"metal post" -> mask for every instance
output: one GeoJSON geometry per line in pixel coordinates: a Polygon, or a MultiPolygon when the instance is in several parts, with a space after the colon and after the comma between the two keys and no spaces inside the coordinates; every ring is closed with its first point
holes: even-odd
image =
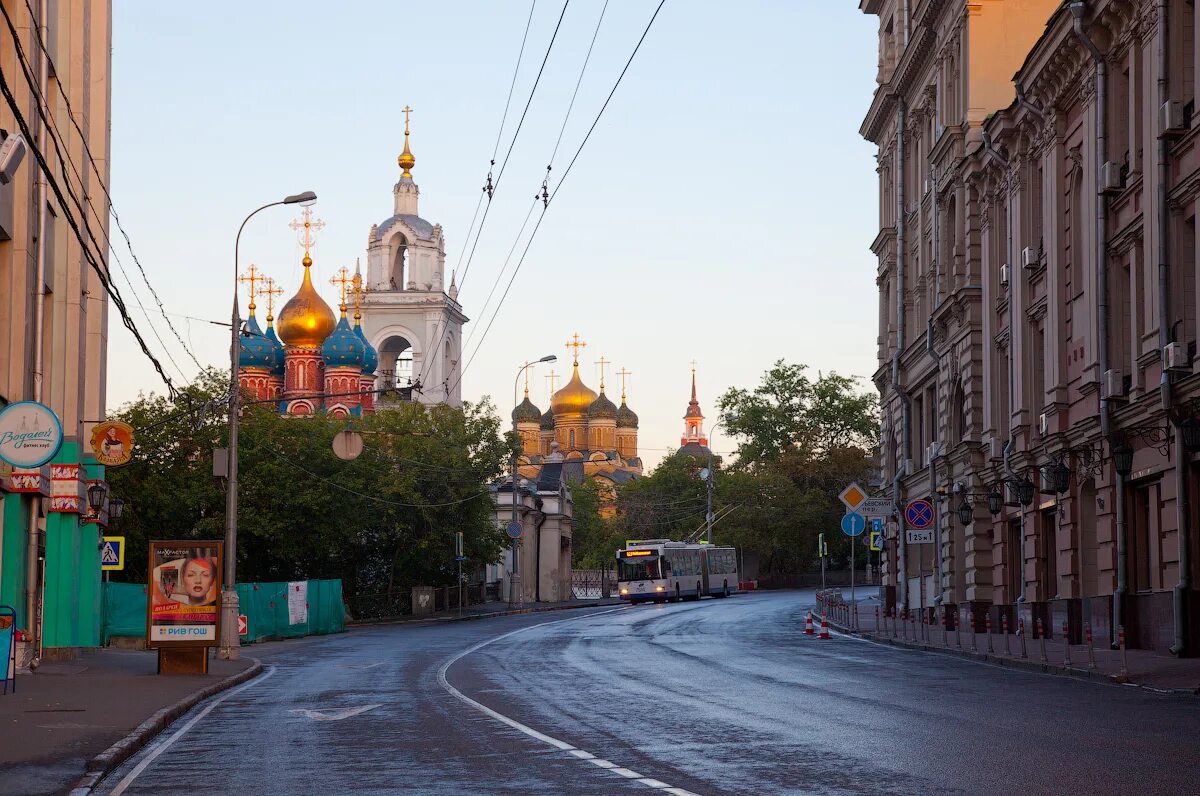
{"type": "Polygon", "coordinates": [[[972,649],[974,651],[978,651],[978,644],[976,635],[975,616],[975,611],[974,606],[971,606],[969,610],[970,633],[972,649]]]}
{"type": "Polygon", "coordinates": [[[1039,639],[1040,658],[1042,662],[1048,662],[1046,647],[1045,633],[1042,619],[1038,618],[1035,623],[1035,629],[1039,639]]]}
{"type": "Polygon", "coordinates": [[[460,619],[462,615],[463,599],[462,563],[461,565],[461,560],[457,562],[458,580],[458,615],[460,619]]]}
{"type": "Polygon", "coordinates": [[[987,637],[987,649],[988,653],[994,653],[991,618],[990,611],[985,616],[985,626],[987,637]]]}
{"type": "Polygon", "coordinates": [[[1011,650],[1010,635],[1008,631],[1007,614],[1001,614],[1001,626],[1005,641],[1005,654],[1011,657],[1011,650]]]}
{"type": "Polygon", "coordinates": [[[1118,626],[1118,640],[1120,655],[1120,669],[1117,679],[1123,682],[1128,679],[1128,674],[1126,650],[1126,639],[1124,625],[1118,626]]]}
{"type": "Polygon", "coordinates": [[[956,613],[956,646],[958,649],[962,649],[961,631],[963,616],[963,610],[961,606],[959,606],[956,613]]]}
{"type": "Polygon", "coordinates": [[[850,575],[851,597],[851,604],[856,606],[855,583],[855,552],[857,537],[851,536],[850,538],[851,554],[851,568],[850,575]]]}
{"type": "Polygon", "coordinates": [[[1089,669],[1095,669],[1096,667],[1095,651],[1094,651],[1092,631],[1089,623],[1085,623],[1085,638],[1088,648],[1088,653],[1089,669]]]}
{"type": "Polygon", "coordinates": [[[1024,619],[1019,619],[1018,634],[1020,638],[1021,654],[1022,658],[1028,658],[1027,650],[1027,646],[1024,622],[1024,619]]]}
{"type": "Polygon", "coordinates": [[[1062,626],[1065,648],[1064,665],[1069,668],[1072,664],[1070,653],[1070,642],[1068,628],[1068,623],[1064,621],[1062,626]]]}

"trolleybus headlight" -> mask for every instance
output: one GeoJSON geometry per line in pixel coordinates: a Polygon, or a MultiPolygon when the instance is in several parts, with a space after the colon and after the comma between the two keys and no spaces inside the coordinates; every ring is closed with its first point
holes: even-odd
{"type": "Polygon", "coordinates": [[[656,591],[658,592],[662,592],[664,591],[664,587],[660,585],[661,586],[656,586],[656,591]]]}
{"type": "Polygon", "coordinates": [[[623,588],[621,589],[620,590],[620,594],[623,595],[627,595],[629,592],[627,588],[623,588]]]}

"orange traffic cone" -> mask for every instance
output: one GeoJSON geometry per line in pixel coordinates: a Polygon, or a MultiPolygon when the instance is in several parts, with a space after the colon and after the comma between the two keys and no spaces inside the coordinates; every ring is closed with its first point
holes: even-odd
{"type": "Polygon", "coordinates": [[[822,617],[821,622],[821,631],[818,638],[823,639],[830,639],[831,637],[829,630],[828,621],[826,617],[822,617]]]}
{"type": "Polygon", "coordinates": [[[813,618],[811,612],[809,612],[806,618],[805,631],[804,631],[806,635],[814,635],[815,632],[813,618]]]}

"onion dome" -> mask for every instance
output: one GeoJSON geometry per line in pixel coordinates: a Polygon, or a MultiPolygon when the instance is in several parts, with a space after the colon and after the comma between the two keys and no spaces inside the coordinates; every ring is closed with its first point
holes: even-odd
{"type": "Polygon", "coordinates": [[[551,409],[555,416],[574,415],[584,415],[592,404],[598,398],[598,394],[582,383],[579,372],[577,360],[574,366],[572,378],[567,385],[554,393],[551,403],[551,409]]]}
{"type": "Polygon", "coordinates": [[[343,305],[341,317],[333,331],[324,341],[321,351],[327,368],[344,367],[351,367],[361,370],[365,367],[366,344],[350,326],[343,305]]]}
{"type": "Polygon", "coordinates": [[[617,426],[623,428],[638,428],[639,419],[637,414],[632,411],[623,400],[616,414],[617,426]]]}
{"type": "Polygon", "coordinates": [[[291,346],[309,348],[318,348],[333,331],[337,323],[332,310],[315,289],[311,280],[312,258],[306,252],[303,262],[305,269],[302,285],[296,294],[284,306],[278,317],[278,335],[284,344],[291,346]]]}
{"type": "Polygon", "coordinates": [[[238,362],[240,368],[252,368],[273,369],[275,365],[275,354],[272,343],[263,333],[252,312],[246,322],[245,331],[240,338],[240,348],[238,362]]]}
{"type": "Polygon", "coordinates": [[[540,429],[544,431],[553,431],[555,427],[555,418],[553,409],[547,409],[541,416],[540,425],[540,429]]]}
{"type": "Polygon", "coordinates": [[[602,388],[599,395],[588,408],[588,417],[591,419],[614,419],[617,414],[617,407],[606,396],[602,388]]]}
{"type": "Polygon", "coordinates": [[[271,344],[274,352],[274,363],[272,367],[272,371],[274,375],[283,376],[285,369],[285,353],[283,345],[276,334],[272,321],[272,317],[268,316],[268,325],[264,335],[271,344]]]}
{"type": "Polygon", "coordinates": [[[379,356],[377,350],[370,344],[365,335],[360,324],[356,321],[354,329],[355,334],[360,338],[365,347],[364,365],[363,370],[364,375],[374,375],[379,365],[379,356]]]}
{"type": "Polygon", "coordinates": [[[522,402],[513,410],[512,415],[514,422],[527,422],[540,423],[542,417],[542,413],[531,401],[528,396],[527,391],[522,402]]]}

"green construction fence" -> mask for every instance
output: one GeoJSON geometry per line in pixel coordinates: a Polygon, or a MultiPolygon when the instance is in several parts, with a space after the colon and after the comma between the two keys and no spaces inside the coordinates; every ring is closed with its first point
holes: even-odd
{"type": "MultiPolygon", "coordinates": [[[[242,637],[242,644],[251,644],[257,641],[344,632],[345,626],[345,611],[342,599],[342,585],[340,579],[307,581],[307,592],[304,596],[307,604],[307,620],[299,623],[290,622],[288,602],[288,586],[295,587],[297,582],[239,583],[236,587],[239,599],[239,611],[247,617],[248,633],[242,637]]],[[[146,586],[142,584],[103,583],[104,601],[103,644],[107,645],[111,637],[118,636],[144,637],[146,633],[147,599],[146,586]]]]}

